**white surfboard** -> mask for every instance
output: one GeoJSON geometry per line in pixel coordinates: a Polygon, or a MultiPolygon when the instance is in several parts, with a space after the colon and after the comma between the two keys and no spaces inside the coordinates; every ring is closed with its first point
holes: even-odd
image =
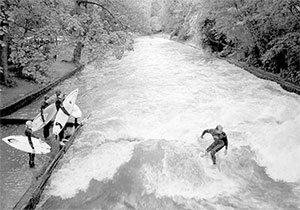
{"type": "Polygon", "coordinates": [[[19,150],[30,153],[39,154],[45,154],[50,152],[51,151],[51,147],[46,143],[39,139],[32,137],[32,142],[35,149],[33,150],[30,145],[27,137],[25,136],[17,135],[13,135],[15,136],[9,136],[2,139],[5,142],[9,145],[19,150]]]}
{"type": "Polygon", "coordinates": [[[64,108],[64,110],[62,110],[62,108],[59,109],[55,118],[54,124],[53,127],[53,133],[54,135],[58,135],[63,128],[67,122],[70,115],[67,115],[71,113],[72,113],[75,102],[77,98],[78,93],[78,89],[75,89],[66,97],[62,104],[64,108]]]}
{"type": "MultiPolygon", "coordinates": [[[[43,115],[44,115],[45,122],[43,122],[41,117],[41,113],[40,113],[34,118],[32,126],[33,126],[32,129],[33,132],[37,131],[41,129],[51,121],[54,117],[57,112],[56,107],[54,102],[53,104],[49,105],[44,111],[43,115]]],[[[82,112],[78,106],[78,105],[75,104],[72,111],[71,116],[75,118],[81,118],[82,116],[82,112]]]]}
{"type": "Polygon", "coordinates": [[[37,131],[45,126],[49,121],[53,119],[57,111],[56,108],[55,104],[53,103],[44,109],[43,113],[45,121],[44,123],[42,120],[41,113],[38,114],[34,119],[32,125],[32,130],[33,132],[37,131]]]}
{"type": "Polygon", "coordinates": [[[82,116],[82,112],[80,108],[79,109],[78,105],[74,104],[73,111],[71,112],[71,116],[75,118],[81,118],[82,116]]]}

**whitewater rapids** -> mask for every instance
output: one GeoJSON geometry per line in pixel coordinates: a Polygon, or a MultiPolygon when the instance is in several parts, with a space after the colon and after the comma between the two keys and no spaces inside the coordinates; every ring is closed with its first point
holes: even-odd
{"type": "Polygon", "coordinates": [[[79,87],[78,104],[86,115],[92,113],[82,133],[68,152],[53,175],[37,209],[261,209],[300,209],[300,97],[284,90],[276,83],[260,79],[237,67],[218,59],[207,61],[207,56],[200,50],[165,39],[154,37],[139,37],[135,43],[135,50],[129,53],[121,60],[109,60],[102,69],[92,65],[87,66],[82,73],[64,83],[60,88],[66,91],[79,87]],[[200,158],[198,153],[207,147],[213,141],[208,133],[203,140],[196,141],[205,128],[213,128],[218,124],[222,124],[229,140],[229,150],[227,156],[222,149],[217,155],[218,169],[212,169],[210,157],[200,158]]]}

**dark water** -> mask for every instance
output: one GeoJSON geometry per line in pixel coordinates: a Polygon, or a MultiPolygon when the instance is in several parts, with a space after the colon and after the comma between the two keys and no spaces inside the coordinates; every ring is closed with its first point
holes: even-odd
{"type": "Polygon", "coordinates": [[[223,61],[217,60],[206,62],[204,54],[200,51],[184,45],[159,38],[143,37],[136,40],[135,50],[119,61],[111,60],[101,68],[90,65],[80,74],[64,83],[60,88],[67,92],[79,86],[79,94],[77,103],[85,115],[91,112],[92,116],[87,122],[81,135],[74,143],[54,173],[43,195],[38,209],[300,209],[300,165],[295,163],[300,159],[300,97],[282,90],[277,84],[259,79],[248,73],[223,61]],[[229,150],[226,157],[221,150],[218,155],[218,168],[211,168],[211,159],[199,157],[199,152],[208,146],[212,141],[209,135],[197,143],[197,138],[204,129],[214,127],[218,124],[222,124],[229,139],[229,150]]]}

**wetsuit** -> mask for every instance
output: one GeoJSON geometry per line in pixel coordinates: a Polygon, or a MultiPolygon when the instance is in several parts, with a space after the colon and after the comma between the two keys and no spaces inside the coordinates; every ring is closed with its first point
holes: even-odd
{"type": "Polygon", "coordinates": [[[56,97],[56,99],[55,103],[57,111],[58,111],[61,106],[62,106],[63,98],[62,99],[61,95],[60,95],[56,97]]]}
{"type": "MultiPolygon", "coordinates": [[[[43,131],[43,133],[45,140],[48,136],[49,138],[50,130],[51,122],[49,122],[44,126],[43,131]]],[[[44,123],[45,121],[43,114],[44,109],[49,106],[49,104],[46,100],[44,101],[43,102],[41,106],[41,116],[44,123]]]]}
{"type": "MultiPolygon", "coordinates": [[[[34,147],[32,142],[31,137],[37,137],[33,135],[31,128],[28,128],[28,126],[25,130],[25,135],[27,136],[28,140],[29,143],[32,149],[34,150],[34,147]]],[[[29,164],[30,168],[34,167],[35,164],[34,163],[35,154],[33,153],[28,153],[29,155],[29,164]]]]}
{"type": "Polygon", "coordinates": [[[50,105],[49,104],[46,100],[44,100],[41,106],[41,111],[40,109],[41,112],[41,116],[44,123],[45,121],[43,113],[43,110],[50,105]]]}
{"type": "MultiPolygon", "coordinates": [[[[60,95],[56,95],[56,99],[55,103],[57,111],[60,109],[67,115],[69,116],[70,115],[66,110],[63,105],[64,97],[61,93],[60,95]]],[[[59,141],[63,141],[62,140],[64,137],[64,129],[66,128],[62,128],[61,132],[58,135],[59,141]]]]}
{"type": "Polygon", "coordinates": [[[208,129],[203,131],[202,136],[206,133],[210,133],[213,137],[214,141],[206,150],[206,152],[211,152],[211,156],[213,161],[213,164],[216,164],[216,158],[215,154],[225,146],[227,150],[228,148],[228,143],[227,136],[225,132],[219,132],[215,129],[208,129]]]}
{"type": "Polygon", "coordinates": [[[64,137],[65,130],[65,126],[60,132],[58,135],[59,137],[59,141],[62,141],[64,137]]]}

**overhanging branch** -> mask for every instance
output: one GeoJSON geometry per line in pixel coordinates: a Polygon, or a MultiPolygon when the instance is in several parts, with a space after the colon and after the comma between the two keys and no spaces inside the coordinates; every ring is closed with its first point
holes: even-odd
{"type": "Polygon", "coordinates": [[[81,4],[90,4],[95,5],[100,7],[109,14],[111,15],[111,17],[117,21],[118,21],[118,22],[122,27],[125,31],[126,27],[122,24],[122,22],[115,17],[112,13],[113,12],[110,12],[107,8],[102,5],[98,3],[84,0],[78,0],[77,3],[80,7],[81,4]]]}

